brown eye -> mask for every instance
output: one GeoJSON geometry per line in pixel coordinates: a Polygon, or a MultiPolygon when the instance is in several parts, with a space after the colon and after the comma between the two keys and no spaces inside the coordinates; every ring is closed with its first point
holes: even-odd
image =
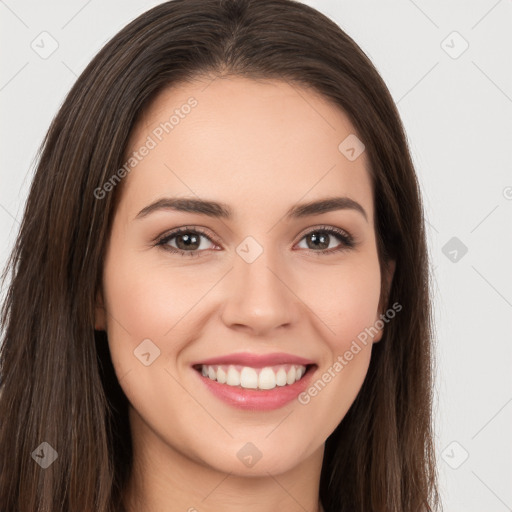
{"type": "MultiPolygon", "coordinates": [[[[210,237],[204,232],[198,228],[183,227],[175,230],[161,237],[155,245],[160,246],[164,249],[172,253],[176,253],[182,256],[200,256],[204,251],[217,247],[210,237]],[[214,246],[208,248],[208,242],[214,246]]],[[[355,246],[354,240],[346,231],[336,228],[327,226],[314,229],[305,234],[300,241],[306,240],[306,247],[302,247],[317,254],[331,254],[350,249],[355,246]],[[334,243],[338,241],[337,245],[334,243]]]]}
{"type": "Polygon", "coordinates": [[[171,252],[177,253],[183,256],[187,255],[194,256],[198,256],[201,251],[208,249],[208,243],[202,241],[205,239],[215,245],[211,239],[207,235],[197,228],[180,228],[166,235],[158,241],[156,245],[161,246],[165,249],[171,252]]]}
{"type": "Polygon", "coordinates": [[[308,249],[321,254],[330,253],[334,253],[352,248],[355,244],[351,236],[344,231],[337,228],[329,227],[322,227],[309,232],[300,240],[306,240],[307,249],[308,249]],[[337,245],[332,245],[337,239],[341,243],[337,245]]]}

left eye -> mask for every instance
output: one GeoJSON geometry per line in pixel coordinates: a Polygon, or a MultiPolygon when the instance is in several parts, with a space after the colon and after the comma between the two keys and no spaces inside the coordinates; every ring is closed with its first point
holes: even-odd
{"type": "Polygon", "coordinates": [[[322,249],[319,251],[315,250],[313,251],[321,254],[328,253],[332,253],[351,248],[354,246],[353,238],[347,233],[342,230],[340,230],[333,228],[321,228],[308,232],[301,240],[305,239],[311,241],[311,244],[307,243],[309,249],[312,247],[322,249]],[[333,247],[330,242],[334,241],[335,238],[342,244],[333,247]]]}
{"type": "MultiPolygon", "coordinates": [[[[199,256],[201,252],[208,249],[207,244],[202,243],[202,238],[208,240],[214,247],[216,245],[209,236],[198,228],[181,228],[164,236],[155,244],[173,253],[177,253],[183,256],[187,255],[192,256],[199,256]]],[[[329,227],[322,227],[310,231],[301,237],[301,241],[306,239],[307,248],[316,254],[333,253],[352,248],[355,244],[353,238],[345,231],[337,228],[329,227]],[[333,247],[331,243],[336,239],[341,243],[333,247]]]]}

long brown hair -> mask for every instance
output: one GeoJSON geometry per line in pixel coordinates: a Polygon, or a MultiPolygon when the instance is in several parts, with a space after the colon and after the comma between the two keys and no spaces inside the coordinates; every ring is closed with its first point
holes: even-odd
{"type": "Polygon", "coordinates": [[[126,398],[115,376],[104,332],[94,331],[94,302],[101,285],[104,252],[121,186],[99,200],[95,193],[123,164],[127,141],[139,115],[163,88],[202,76],[227,75],[281,80],[317,91],[347,113],[368,153],[375,204],[375,222],[379,260],[383,270],[390,259],[397,260],[391,288],[382,287],[385,304],[401,303],[403,310],[385,329],[383,339],[374,346],[368,374],[352,407],[326,442],[319,495],[326,512],[401,512],[434,511],[439,507],[432,423],[433,373],[433,331],[429,284],[428,257],[420,192],[400,117],[387,87],[366,55],[335,23],[311,7],[291,0],[175,0],[156,6],[130,23],[108,42],[79,77],[53,121],[41,147],[37,170],[30,190],[19,234],[3,277],[11,277],[2,312],[3,342],[0,354],[0,509],[11,512],[82,511],[114,512],[121,508],[122,495],[131,469],[132,453],[126,398]],[[33,454],[45,441],[58,453],[58,460],[46,469],[35,463],[33,454]]]}

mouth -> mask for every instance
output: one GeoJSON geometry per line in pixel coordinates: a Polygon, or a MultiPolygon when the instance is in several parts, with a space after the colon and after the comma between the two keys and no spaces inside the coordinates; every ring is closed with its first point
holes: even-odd
{"type": "Polygon", "coordinates": [[[312,360],[286,353],[259,354],[244,352],[220,356],[196,362],[191,365],[192,370],[214,399],[218,399],[232,407],[245,410],[258,411],[268,411],[278,409],[295,400],[309,386],[319,366],[312,360]]]}
{"type": "Polygon", "coordinates": [[[282,364],[260,367],[247,366],[236,364],[196,364],[192,366],[201,376],[217,383],[239,389],[247,389],[265,391],[271,390],[275,388],[284,388],[292,386],[303,379],[315,370],[317,365],[313,363],[309,364],[293,364],[282,364]]]}

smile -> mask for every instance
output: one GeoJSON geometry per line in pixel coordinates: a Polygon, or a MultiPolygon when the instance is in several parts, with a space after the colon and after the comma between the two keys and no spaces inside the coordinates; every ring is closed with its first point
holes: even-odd
{"type": "Polygon", "coordinates": [[[318,368],[316,364],[301,365],[297,364],[281,364],[259,368],[232,364],[227,365],[217,364],[198,364],[193,366],[193,372],[199,379],[212,396],[235,408],[252,411],[268,411],[278,409],[296,400],[299,395],[309,386],[318,368]]]}
{"type": "Polygon", "coordinates": [[[305,374],[309,365],[281,364],[282,365],[269,366],[261,368],[254,368],[249,366],[233,365],[196,365],[195,370],[200,371],[203,376],[219,383],[234,387],[240,387],[246,389],[271,390],[278,386],[282,387],[291,385],[300,380],[305,374]]]}

